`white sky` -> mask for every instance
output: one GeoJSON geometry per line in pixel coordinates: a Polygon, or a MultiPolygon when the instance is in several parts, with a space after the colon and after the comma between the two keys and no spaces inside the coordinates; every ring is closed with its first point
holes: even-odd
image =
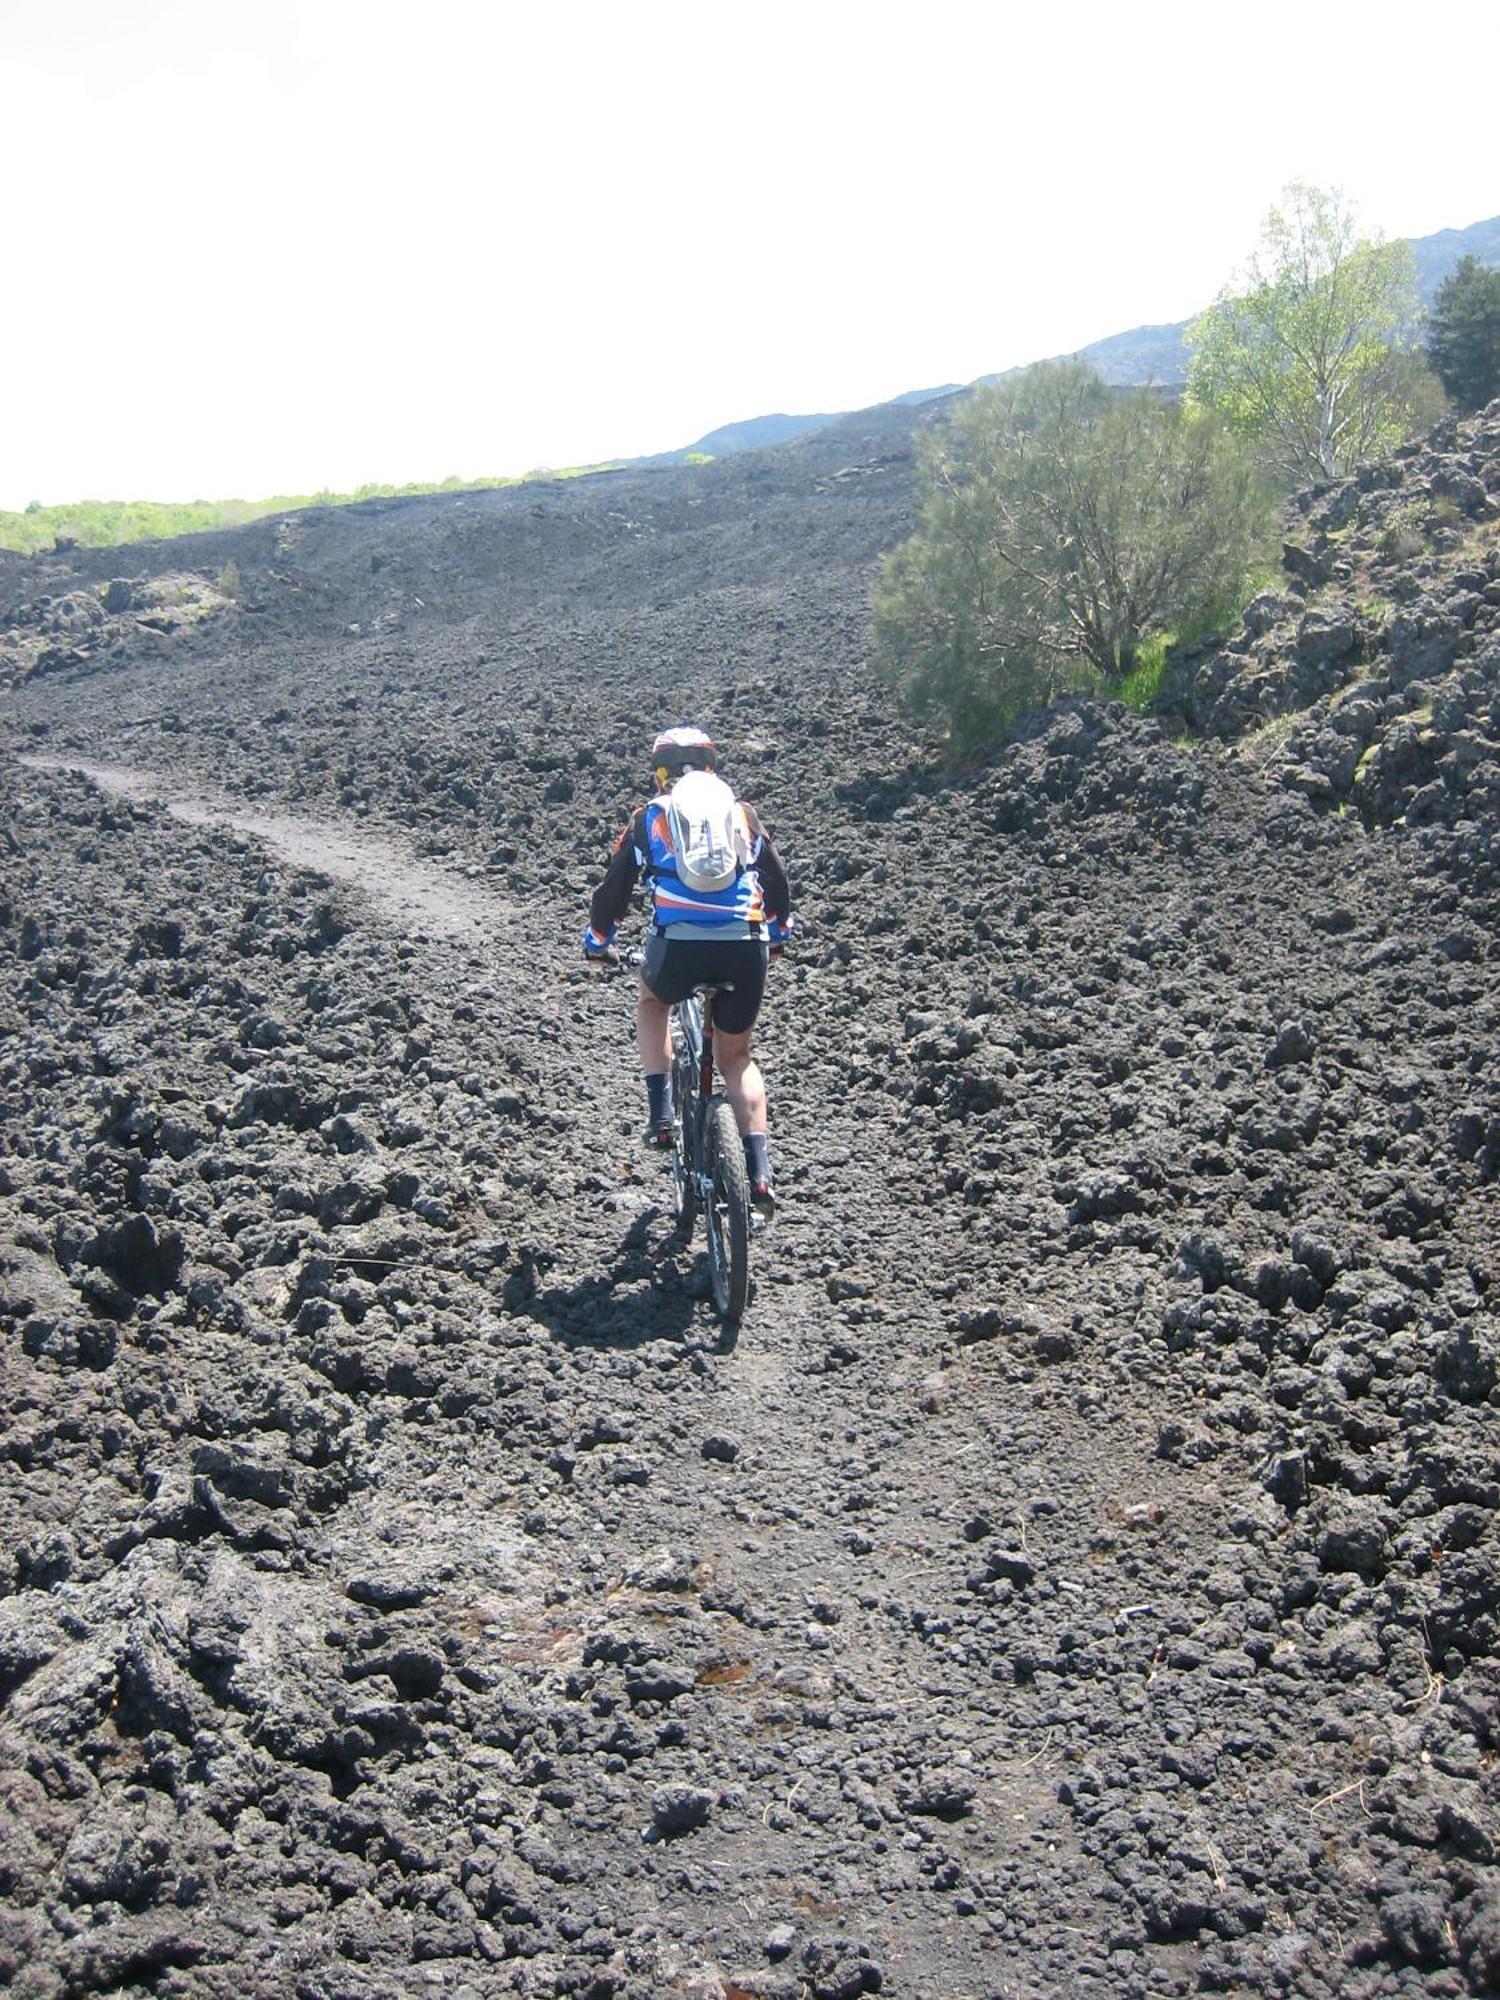
{"type": "Polygon", "coordinates": [[[89,497],[229,497],[559,466],[680,446],[720,423],[778,410],[839,410],[1032,360],[1144,322],[1175,321],[1204,305],[1253,246],[1261,216],[1290,177],[1343,186],[1370,227],[1415,236],[1500,213],[1500,152],[1481,83],[1500,63],[1500,5],[1452,0],[1430,21],[1380,19],[1367,0],[1264,0],[1252,9],[1183,5],[754,0],[488,0],[0,0],[0,508],[89,497]]]}

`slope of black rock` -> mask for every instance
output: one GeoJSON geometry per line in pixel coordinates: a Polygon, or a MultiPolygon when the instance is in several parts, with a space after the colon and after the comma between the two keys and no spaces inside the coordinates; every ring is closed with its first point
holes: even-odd
{"type": "Polygon", "coordinates": [[[1353,480],[1300,495],[1283,553],[1284,584],[1251,602],[1240,637],[1207,659],[1183,663],[1171,696],[1189,726],[1238,743],[1278,785],[1327,811],[1356,811],[1367,826],[1423,830],[1419,851],[1448,857],[1452,872],[1474,887],[1493,890],[1500,794],[1500,404],[1467,422],[1446,424],[1428,441],[1362,470],[1353,480]]]}
{"type": "Polygon", "coordinates": [[[645,1995],[1466,1994],[1500,1978],[1495,1858],[1500,1134],[1493,771],[1494,417],[1301,506],[1286,583],[1227,651],[1183,666],[1176,698],[1203,738],[1091,702],[1052,712],[979,770],[947,777],[870,678],[864,606],[873,562],[906,528],[910,439],[881,420],[727,466],[325,513],[208,542],[8,570],[2,633],[27,605],[180,575],[239,584],[175,631],[117,629],[7,696],[7,780],[0,836],[0,1975],[17,1993],[645,1995]],[[699,1248],[674,1238],[661,1163],[636,1157],[629,989],[577,963],[587,893],[638,786],[649,731],[684,714],[705,722],[789,853],[803,935],[774,981],[763,1032],[784,1201],[737,1339],[712,1321],[699,1248]],[[1362,709],[1352,773],[1322,742],[1362,709]],[[1414,717],[1421,763],[1388,749],[1414,717]]]}

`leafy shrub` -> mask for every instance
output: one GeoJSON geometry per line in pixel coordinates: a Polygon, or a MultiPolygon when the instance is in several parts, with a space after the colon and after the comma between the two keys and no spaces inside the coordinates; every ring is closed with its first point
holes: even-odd
{"type": "Polygon", "coordinates": [[[935,714],[958,752],[995,739],[1016,715],[1072,687],[1101,683],[1112,693],[1131,681],[1153,632],[1198,629],[1239,603],[1269,512],[1247,457],[1218,424],[1147,391],[1115,392],[1080,363],[1046,364],[970,396],[919,447],[917,533],[885,561],[874,599],[874,628],[881,667],[915,708],[935,714]]]}
{"type": "Polygon", "coordinates": [[[1410,245],[1359,237],[1353,213],[1338,193],[1292,182],[1264,222],[1260,250],[1251,260],[1239,290],[1228,288],[1189,328],[1191,399],[1217,412],[1256,447],[1268,469],[1291,485],[1335,477],[1429,427],[1442,413],[1442,390],[1407,331],[1416,318],[1415,265],[1410,245]]]}

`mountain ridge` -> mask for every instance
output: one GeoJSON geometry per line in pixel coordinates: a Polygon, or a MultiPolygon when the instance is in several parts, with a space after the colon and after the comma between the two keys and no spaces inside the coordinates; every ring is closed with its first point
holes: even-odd
{"type": "MultiPolygon", "coordinates": [[[[851,410],[797,414],[779,412],[731,422],[713,429],[687,446],[625,462],[632,466],[652,466],[682,463],[698,455],[717,457],[744,451],[763,449],[789,442],[857,413],[851,410]]],[[[937,387],[908,391],[871,407],[882,408],[915,407],[960,391],[966,384],[949,383],[937,387]]]]}
{"type": "MultiPolygon", "coordinates": [[[[1110,386],[1178,386],[1187,380],[1188,360],[1185,335],[1191,319],[1176,322],[1141,325],[1102,337],[1056,359],[1078,358],[1092,365],[1110,386]]],[[[682,463],[695,454],[718,456],[785,443],[857,412],[844,411],[793,416],[783,412],[721,426],[688,446],[629,462],[642,465],[682,463]]],[[[1417,290],[1424,309],[1431,307],[1439,287],[1464,256],[1475,256],[1482,262],[1500,264],[1500,214],[1460,228],[1446,228],[1423,237],[1409,239],[1417,264],[1417,290]]],[[[1020,371],[1013,369],[981,376],[972,384],[947,384],[941,388],[912,391],[888,400],[891,405],[921,404],[1020,371]]]]}

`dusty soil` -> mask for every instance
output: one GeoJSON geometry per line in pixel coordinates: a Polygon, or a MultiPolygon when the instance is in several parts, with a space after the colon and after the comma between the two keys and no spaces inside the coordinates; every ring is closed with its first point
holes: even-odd
{"type": "Polygon", "coordinates": [[[1183,663],[1166,726],[1091,703],[1054,712],[980,769],[948,777],[871,678],[864,609],[873,562],[906,526],[910,438],[889,418],[728,465],[329,512],[171,546],[0,565],[0,652],[9,642],[0,863],[0,1977],[18,1994],[699,1996],[1444,1995],[1491,1992],[1500,1976],[1496,1827],[1500,1001],[1496,989],[1500,411],[1359,485],[1305,498],[1284,582],[1225,651],[1183,663]],[[763,1031],[783,1203],[737,1335],[712,1318],[700,1249],[673,1236],[664,1166],[637,1153],[629,987],[577,962],[587,894],[639,785],[650,732],[686,714],[710,727],[789,857],[802,938],[774,980],[763,1031]],[[63,598],[136,603],[158,575],[220,577],[234,563],[236,593],[165,632],[109,611],[44,671],[31,638],[63,598]]]}

